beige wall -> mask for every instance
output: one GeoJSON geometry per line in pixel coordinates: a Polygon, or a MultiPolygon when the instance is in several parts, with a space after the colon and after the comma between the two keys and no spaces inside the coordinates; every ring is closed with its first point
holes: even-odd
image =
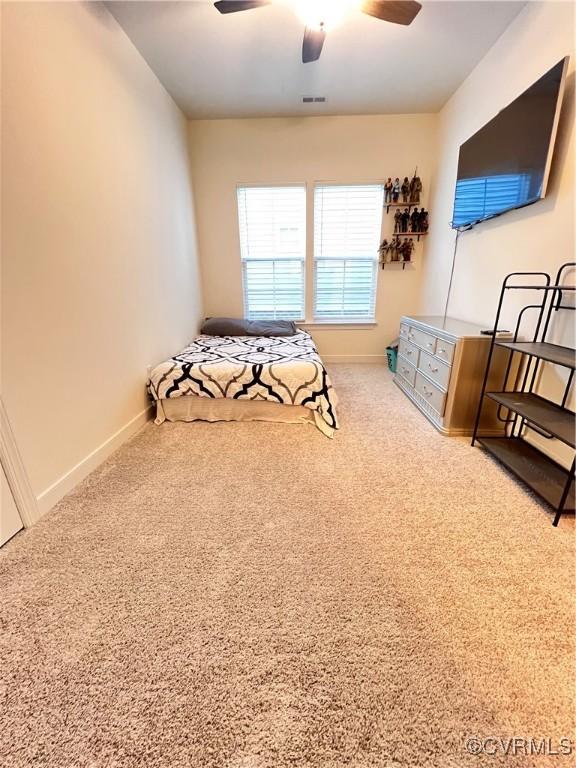
{"type": "MultiPolygon", "coordinates": [[[[424,313],[443,313],[446,298],[455,234],[448,226],[452,213],[459,145],[464,141],[565,55],[572,56],[547,197],[536,204],[481,224],[460,236],[448,315],[492,327],[502,281],[506,274],[516,271],[547,271],[554,277],[560,264],[575,260],[574,217],[574,70],[574,7],[572,3],[542,3],[530,2],[514,21],[441,111],[438,138],[438,163],[431,203],[435,223],[429,241],[425,262],[421,308],[424,313]]],[[[560,399],[567,372],[552,366],[547,366],[541,384],[541,391],[549,397],[560,399]]],[[[557,315],[551,340],[574,346],[575,325],[572,311],[557,315]]],[[[523,298],[519,293],[512,295],[503,314],[502,327],[513,328],[523,298]]],[[[561,460],[569,457],[557,444],[547,442],[547,449],[561,460]]]]}
{"type": "MultiPolygon", "coordinates": [[[[194,121],[190,122],[190,138],[206,315],[243,315],[242,286],[236,204],[236,184],[241,183],[279,183],[306,182],[309,190],[308,255],[312,255],[312,190],[315,181],[331,181],[345,183],[379,181],[388,176],[409,175],[417,165],[425,187],[422,202],[427,203],[434,152],[436,118],[431,115],[377,116],[194,121]]],[[[382,356],[387,343],[397,335],[399,316],[416,309],[420,289],[421,267],[424,245],[420,243],[415,254],[415,265],[403,271],[395,265],[379,271],[377,306],[377,327],[369,329],[339,330],[314,328],[312,332],[322,353],[329,356],[382,356]]],[[[383,223],[391,232],[392,214],[383,223]]],[[[433,227],[436,219],[433,211],[431,217],[433,227]]],[[[309,269],[308,291],[312,283],[309,269]]]]}
{"type": "Polygon", "coordinates": [[[45,509],[144,420],[147,403],[144,388],[147,368],[183,345],[195,331],[201,309],[187,146],[187,125],[181,113],[110,14],[99,4],[61,3],[2,3],[2,123],[2,395],[35,493],[45,509]]]}
{"type": "MultiPolygon", "coordinates": [[[[574,258],[574,6],[570,3],[529,3],[440,112],[437,170],[431,203],[435,224],[430,235],[424,269],[422,307],[425,312],[444,311],[455,233],[449,226],[452,214],[459,146],[566,54],[572,54],[567,88],[547,198],[534,205],[481,224],[460,236],[449,313],[453,316],[488,325],[493,321],[502,280],[508,272],[538,270],[556,272],[558,266],[574,258]]],[[[516,313],[517,305],[513,303],[505,321],[510,326],[516,313]]]]}

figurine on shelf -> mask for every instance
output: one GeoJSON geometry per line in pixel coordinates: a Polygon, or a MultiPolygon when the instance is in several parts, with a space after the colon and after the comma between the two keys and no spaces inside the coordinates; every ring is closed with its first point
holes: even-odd
{"type": "Polygon", "coordinates": [[[410,203],[420,203],[420,194],[422,190],[422,183],[420,177],[415,174],[410,183],[410,203]]]}
{"type": "Polygon", "coordinates": [[[414,208],[410,218],[410,228],[412,233],[416,233],[421,231],[421,218],[417,208],[414,208]]]}
{"type": "Polygon", "coordinates": [[[380,261],[384,269],[385,264],[392,262],[397,262],[402,260],[400,250],[402,246],[401,240],[397,235],[390,241],[384,239],[379,247],[380,261]]]}
{"type": "Polygon", "coordinates": [[[390,249],[390,244],[387,239],[383,239],[382,243],[380,245],[378,250],[380,257],[380,262],[383,268],[385,264],[388,260],[388,256],[390,249]]]}
{"type": "Polygon", "coordinates": [[[409,203],[410,183],[408,177],[405,177],[401,187],[402,199],[404,203],[409,203]]]}
{"type": "Polygon", "coordinates": [[[394,234],[398,234],[401,230],[402,224],[402,213],[400,209],[401,208],[398,208],[394,216],[394,234]]]}
{"type": "Polygon", "coordinates": [[[385,203],[389,204],[392,200],[392,192],[393,186],[391,178],[389,177],[384,185],[385,201],[385,203]]]}
{"type": "Polygon", "coordinates": [[[402,257],[402,261],[407,262],[411,261],[411,258],[414,247],[414,244],[412,240],[405,238],[400,247],[400,252],[402,257]]]}
{"type": "Polygon", "coordinates": [[[394,182],[392,190],[392,194],[393,202],[397,203],[399,199],[401,186],[400,181],[398,177],[397,176],[394,182]]]}
{"type": "Polygon", "coordinates": [[[428,231],[429,224],[428,217],[428,212],[423,208],[421,208],[419,216],[419,224],[420,228],[419,231],[424,233],[428,231]]]}
{"type": "Polygon", "coordinates": [[[408,233],[408,225],[410,218],[409,208],[405,208],[403,213],[401,215],[401,233],[408,233]]]}

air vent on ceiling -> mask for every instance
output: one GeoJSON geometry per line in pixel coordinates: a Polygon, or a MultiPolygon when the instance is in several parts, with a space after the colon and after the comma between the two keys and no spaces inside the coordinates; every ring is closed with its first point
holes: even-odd
{"type": "Polygon", "coordinates": [[[326,102],[326,97],[320,97],[304,96],[302,99],[303,103],[322,103],[326,102]]]}

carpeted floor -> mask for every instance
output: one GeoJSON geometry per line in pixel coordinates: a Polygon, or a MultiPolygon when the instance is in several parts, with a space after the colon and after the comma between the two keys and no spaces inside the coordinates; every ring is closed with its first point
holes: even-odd
{"type": "Polygon", "coordinates": [[[255,424],[150,424],[35,526],[0,550],[2,720],[0,731],[1,767],[47,766],[51,768],[294,768],[305,767],[465,768],[469,766],[568,766],[574,756],[472,755],[465,750],[468,737],[551,738],[550,746],[573,733],[574,627],[573,525],[567,520],[554,530],[549,513],[468,440],[442,438],[391,382],[388,372],[376,366],[333,366],[333,376],[340,398],[341,430],[332,442],[310,426],[255,424]]]}

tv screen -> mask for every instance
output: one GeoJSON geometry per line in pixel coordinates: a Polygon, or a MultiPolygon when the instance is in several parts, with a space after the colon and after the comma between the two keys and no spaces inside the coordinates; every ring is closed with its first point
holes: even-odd
{"type": "Polygon", "coordinates": [[[510,210],[530,204],[544,197],[561,103],[564,79],[569,57],[565,57],[460,147],[452,226],[458,228],[472,225],[510,210]]]}

